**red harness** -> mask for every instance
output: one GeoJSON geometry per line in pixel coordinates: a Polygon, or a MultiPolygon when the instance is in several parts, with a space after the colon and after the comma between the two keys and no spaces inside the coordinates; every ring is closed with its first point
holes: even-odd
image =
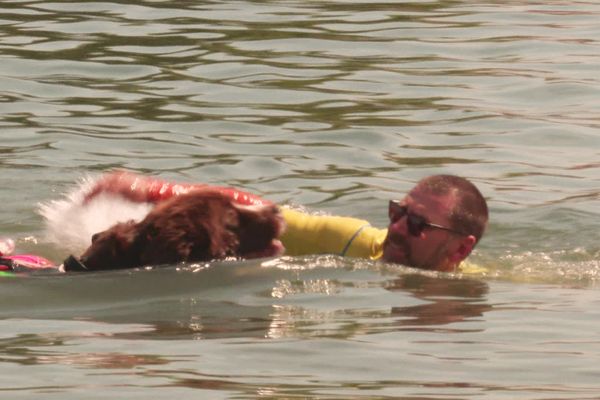
{"type": "Polygon", "coordinates": [[[245,205],[271,205],[273,203],[256,195],[230,187],[216,186],[212,186],[202,183],[198,184],[188,183],[174,183],[151,177],[142,176],[127,172],[118,171],[105,175],[98,180],[86,196],[86,201],[103,192],[119,194],[133,201],[157,203],[178,195],[185,194],[195,190],[215,190],[229,197],[236,202],[245,205]]]}

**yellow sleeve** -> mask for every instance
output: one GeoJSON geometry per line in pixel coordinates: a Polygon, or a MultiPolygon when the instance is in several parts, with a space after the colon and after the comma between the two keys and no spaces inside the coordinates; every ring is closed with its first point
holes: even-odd
{"type": "Polygon", "coordinates": [[[291,255],[324,254],[335,254],[344,256],[375,259],[381,258],[382,252],[382,244],[387,231],[371,227],[368,221],[347,217],[312,215],[283,207],[282,212],[287,225],[286,231],[282,237],[282,241],[286,249],[286,254],[291,255]]]}

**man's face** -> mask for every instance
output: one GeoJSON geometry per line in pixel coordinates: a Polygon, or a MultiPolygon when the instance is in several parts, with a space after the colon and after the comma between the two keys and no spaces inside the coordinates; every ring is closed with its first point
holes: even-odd
{"type": "Polygon", "coordinates": [[[423,217],[427,222],[436,224],[446,227],[451,227],[449,217],[456,201],[453,195],[436,196],[418,185],[400,201],[400,205],[406,207],[407,214],[399,218],[390,217],[390,223],[388,227],[388,233],[383,245],[383,257],[385,261],[403,264],[408,266],[445,271],[454,267],[449,258],[451,252],[459,239],[456,234],[440,229],[432,228],[427,226],[416,236],[408,230],[408,214],[423,217]]]}

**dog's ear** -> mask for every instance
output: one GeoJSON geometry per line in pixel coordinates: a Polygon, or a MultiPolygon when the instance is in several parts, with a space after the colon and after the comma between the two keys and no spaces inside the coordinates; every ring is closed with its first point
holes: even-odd
{"type": "MultiPolygon", "coordinates": [[[[176,229],[171,226],[156,226],[151,223],[145,225],[140,231],[137,239],[136,244],[140,257],[140,264],[145,265],[170,264],[182,261],[193,261],[195,256],[194,253],[197,249],[196,243],[204,241],[208,243],[207,232],[195,231],[177,226],[176,229]]],[[[203,247],[207,248],[208,244],[203,247]]]]}
{"type": "MultiPolygon", "coordinates": [[[[114,227],[104,232],[109,234],[111,239],[116,247],[117,250],[121,253],[126,253],[130,251],[134,242],[136,238],[135,222],[132,220],[125,222],[116,224],[114,227]]],[[[104,233],[100,233],[92,236],[92,243],[102,239],[104,233]]]]}
{"type": "Polygon", "coordinates": [[[208,227],[204,224],[199,224],[194,227],[192,234],[188,233],[182,241],[178,243],[178,252],[186,254],[186,261],[208,261],[215,258],[214,253],[214,246],[212,237],[217,232],[209,231],[208,227]]]}
{"type": "Polygon", "coordinates": [[[114,230],[112,239],[114,240],[116,265],[123,264],[118,268],[129,268],[138,266],[139,260],[138,251],[136,247],[137,238],[137,234],[134,221],[132,220],[118,225],[118,228],[114,230]]]}
{"type": "Polygon", "coordinates": [[[133,250],[133,246],[137,238],[137,232],[135,228],[136,223],[132,219],[122,224],[121,228],[116,233],[123,250],[125,251],[129,250],[133,250]]]}

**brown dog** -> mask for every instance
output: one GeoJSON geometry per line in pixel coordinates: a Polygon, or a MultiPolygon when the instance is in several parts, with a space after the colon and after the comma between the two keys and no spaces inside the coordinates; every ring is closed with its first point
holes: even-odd
{"type": "MultiPolygon", "coordinates": [[[[121,269],[153,265],[203,261],[232,257],[239,258],[252,258],[276,256],[282,254],[283,246],[277,238],[283,233],[285,223],[276,206],[252,206],[238,205],[228,197],[215,191],[200,190],[175,197],[159,204],[141,221],[137,223],[133,221],[119,223],[104,231],[93,235],[91,246],[80,256],[80,262],[89,270],[121,269]]],[[[65,261],[65,270],[74,270],[68,266],[65,261]]]]}

